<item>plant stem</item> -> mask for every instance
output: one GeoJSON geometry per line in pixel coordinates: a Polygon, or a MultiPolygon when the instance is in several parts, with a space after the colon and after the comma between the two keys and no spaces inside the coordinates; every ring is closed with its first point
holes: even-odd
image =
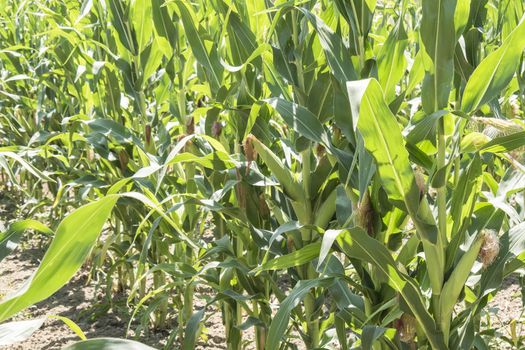
{"type": "Polygon", "coordinates": [[[298,85],[300,90],[300,94],[296,94],[297,101],[301,105],[305,104],[304,103],[302,96],[306,93],[305,88],[303,68],[302,61],[302,56],[299,45],[300,44],[299,39],[299,29],[300,24],[297,18],[297,11],[292,11],[292,31],[293,31],[292,35],[294,46],[294,56],[295,60],[294,63],[296,67],[297,71],[298,85]]]}
{"type": "MultiPolygon", "coordinates": [[[[446,250],[446,242],[448,242],[447,227],[446,197],[447,193],[446,185],[448,180],[445,178],[443,183],[437,190],[438,220],[438,230],[443,249],[442,254],[445,254],[446,250]]],[[[444,120],[442,117],[438,122],[437,144],[438,148],[437,161],[437,171],[439,171],[446,166],[446,145],[444,127],[444,120]]],[[[450,323],[449,317],[445,317],[448,319],[442,319],[440,304],[439,302],[441,295],[440,290],[438,294],[433,294],[432,300],[434,311],[434,316],[438,323],[444,335],[445,344],[448,344],[448,338],[450,323]]]]}
{"type": "MultiPolygon", "coordinates": [[[[446,222],[447,215],[446,210],[446,189],[447,179],[445,179],[444,184],[437,189],[438,218],[438,227],[441,238],[444,243],[448,241],[448,238],[446,222]]],[[[438,146],[437,163],[437,171],[444,168],[446,165],[446,147],[444,131],[444,121],[442,117],[438,122],[438,138],[437,142],[438,146]]]]}

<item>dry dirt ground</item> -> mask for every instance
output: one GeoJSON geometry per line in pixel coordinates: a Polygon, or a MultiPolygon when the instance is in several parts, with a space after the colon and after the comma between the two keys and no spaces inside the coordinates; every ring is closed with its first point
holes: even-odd
{"type": "MultiPolygon", "coordinates": [[[[95,282],[88,282],[86,272],[80,272],[72,281],[49,299],[25,310],[13,318],[17,320],[40,317],[47,315],[58,315],[68,317],[78,324],[88,338],[101,337],[126,337],[127,315],[120,315],[109,309],[104,308],[103,292],[97,289],[95,282]]],[[[35,242],[26,246],[9,256],[0,263],[0,297],[16,289],[30,276],[37,266],[44,252],[35,242]]],[[[504,287],[490,303],[488,314],[491,324],[501,334],[508,336],[510,331],[509,322],[514,319],[519,321],[522,316],[523,308],[519,286],[516,279],[506,280],[504,287]]],[[[30,339],[9,347],[0,347],[1,350],[17,350],[60,349],[65,345],[73,343],[79,339],[72,330],[59,320],[49,319],[30,339]]],[[[218,310],[210,307],[206,311],[205,332],[207,337],[199,342],[198,349],[226,349],[224,330],[218,310]]],[[[170,332],[153,332],[135,339],[158,349],[163,349],[170,332]]],[[[253,332],[247,332],[246,337],[247,342],[253,344],[253,332]]],[[[511,349],[500,342],[492,344],[500,349],[511,349]]],[[[523,323],[519,322],[518,332],[525,333],[523,323]]],[[[197,299],[199,293],[210,293],[205,290],[198,290],[197,299]]],[[[201,299],[197,306],[205,304],[201,299]]],[[[248,345],[246,349],[252,349],[253,345],[248,345]]],[[[134,337],[132,332],[128,337],[134,337]]]]}
{"type": "MultiPolygon", "coordinates": [[[[101,337],[111,337],[126,338],[127,315],[120,315],[104,307],[103,291],[99,290],[94,282],[89,282],[86,271],[81,271],[64,287],[50,298],[19,313],[12,320],[19,320],[43,317],[47,315],[60,315],[71,319],[81,328],[88,338],[101,337]]],[[[45,250],[36,246],[31,246],[20,249],[0,262],[0,298],[21,286],[36,268],[45,250]]],[[[0,347],[1,350],[17,350],[60,349],[64,346],[75,342],[79,340],[78,336],[67,326],[62,321],[55,319],[47,319],[43,327],[34,333],[32,337],[27,340],[8,347],[0,347]]],[[[205,331],[207,335],[205,341],[201,340],[197,348],[204,349],[226,349],[223,326],[220,315],[217,310],[210,307],[206,311],[205,331]]],[[[163,348],[170,334],[166,332],[151,332],[135,339],[158,349],[163,348]]],[[[133,339],[133,332],[127,335],[133,339]]],[[[197,305],[205,303],[197,301],[197,305]]]]}

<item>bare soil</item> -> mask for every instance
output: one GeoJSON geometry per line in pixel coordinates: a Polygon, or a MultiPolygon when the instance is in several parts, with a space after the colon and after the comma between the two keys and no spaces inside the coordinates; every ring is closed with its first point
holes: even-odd
{"type": "MultiPolygon", "coordinates": [[[[107,303],[103,298],[103,293],[94,281],[88,281],[87,271],[81,271],[63,288],[50,298],[19,313],[13,320],[43,317],[47,315],[58,315],[68,317],[80,326],[88,338],[107,337],[131,338],[160,349],[165,347],[166,339],[170,336],[169,332],[155,332],[135,337],[133,332],[126,334],[128,315],[115,313],[113,309],[107,307],[107,303]]],[[[509,325],[512,320],[520,321],[523,311],[519,283],[514,277],[505,281],[503,288],[490,303],[485,318],[490,321],[488,325],[502,335],[508,336],[510,331],[509,325]]],[[[9,256],[0,263],[0,297],[18,288],[31,274],[36,268],[46,249],[34,246],[26,246],[9,256]]],[[[39,330],[28,340],[9,347],[0,347],[3,350],[42,350],[60,349],[64,346],[80,340],[77,335],[61,321],[49,318],[39,330]]],[[[207,307],[205,321],[204,338],[200,340],[197,349],[226,349],[224,330],[219,310],[213,307],[207,307]]],[[[198,288],[196,306],[201,309],[205,304],[203,294],[209,295],[212,291],[198,288]]],[[[253,332],[248,331],[245,338],[248,343],[253,342],[253,332]]],[[[499,342],[498,348],[504,349],[511,348],[499,342]]],[[[254,347],[250,344],[245,348],[249,349],[254,347]]],[[[520,323],[522,329],[524,324],[520,323]]]]}
{"type": "MultiPolygon", "coordinates": [[[[151,331],[145,335],[135,336],[132,328],[127,334],[127,326],[130,315],[123,310],[127,308],[122,306],[122,314],[119,308],[109,308],[104,297],[104,292],[93,280],[89,281],[87,272],[84,268],[70,282],[50,298],[31,307],[13,317],[13,321],[43,317],[51,315],[65,316],[73,321],[78,325],[88,338],[108,337],[127,338],[136,340],[159,349],[167,348],[166,343],[171,334],[167,331],[151,331]]],[[[0,262],[0,298],[18,289],[37,267],[45,252],[45,248],[38,247],[40,240],[31,240],[0,262]]],[[[27,340],[8,347],[0,347],[1,350],[15,350],[60,349],[81,339],[69,327],[59,320],[50,318],[45,321],[44,325],[27,340]]],[[[202,335],[195,349],[206,349],[213,350],[226,349],[225,330],[219,310],[213,306],[207,306],[202,335]]],[[[212,291],[206,288],[197,288],[196,293],[195,305],[196,309],[202,309],[206,304],[205,299],[211,298],[212,291]]],[[[246,343],[245,349],[254,349],[254,334],[253,329],[245,331],[243,339],[246,343]]],[[[113,305],[119,304],[116,298],[113,305]]]]}
{"type": "Polygon", "coordinates": [[[519,346],[515,348],[508,343],[503,341],[503,338],[511,338],[511,325],[514,321],[516,325],[516,335],[519,337],[525,337],[525,328],[524,307],[521,294],[521,288],[518,280],[514,275],[504,280],[502,289],[496,294],[495,298],[490,301],[483,315],[482,324],[484,329],[492,330],[495,332],[494,337],[489,343],[490,347],[504,350],[520,348],[523,348],[519,346]]]}
{"type": "MultiPolygon", "coordinates": [[[[18,320],[57,315],[68,317],[82,329],[88,338],[105,337],[131,338],[159,349],[166,348],[165,344],[170,335],[168,331],[151,332],[136,336],[133,331],[127,332],[127,324],[130,314],[125,306],[109,308],[104,293],[95,281],[89,280],[86,270],[82,270],[64,287],[50,298],[19,313],[12,320],[18,320]]],[[[499,336],[510,336],[510,322],[516,319],[519,333],[525,333],[525,327],[523,321],[523,307],[519,284],[516,278],[510,278],[504,282],[504,287],[489,304],[485,317],[485,327],[496,331],[499,336]]],[[[45,251],[39,240],[31,240],[12,254],[0,262],[0,299],[5,295],[19,288],[37,267],[45,251]]],[[[79,341],[78,336],[60,320],[48,319],[40,330],[27,340],[8,347],[0,347],[1,350],[15,350],[60,349],[64,346],[79,341]]],[[[206,311],[203,337],[199,341],[197,349],[226,349],[225,332],[220,313],[215,307],[209,306],[206,311]]],[[[206,304],[204,300],[210,297],[213,291],[198,287],[196,291],[196,308],[200,309],[206,304]]],[[[245,332],[246,349],[254,349],[254,338],[253,329],[245,332]]],[[[512,349],[505,344],[498,342],[491,345],[501,349],[512,349]]],[[[114,301],[118,304],[118,296],[114,301]]]]}
{"type": "MultiPolygon", "coordinates": [[[[79,326],[88,338],[99,337],[113,337],[126,338],[127,320],[121,315],[115,314],[111,309],[107,310],[102,301],[102,291],[97,290],[95,283],[87,283],[88,277],[86,271],[81,271],[63,288],[48,299],[31,307],[16,315],[12,320],[18,320],[43,317],[50,315],[56,315],[68,317],[79,326]]],[[[36,247],[22,249],[0,262],[0,296],[7,294],[18,288],[28,278],[38,265],[39,259],[43,256],[44,250],[36,247]]],[[[62,321],[55,319],[47,319],[40,330],[34,333],[32,337],[25,341],[12,346],[1,348],[15,350],[60,349],[64,346],[80,340],[78,336],[66,325],[62,321]]],[[[167,338],[170,334],[154,333],[137,340],[160,349],[163,345],[163,339],[167,338]]]]}

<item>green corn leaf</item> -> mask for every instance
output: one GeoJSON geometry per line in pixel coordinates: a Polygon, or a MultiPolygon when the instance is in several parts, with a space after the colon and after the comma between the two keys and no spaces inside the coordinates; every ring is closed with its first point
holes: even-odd
{"type": "Polygon", "coordinates": [[[48,181],[55,182],[55,181],[45,174],[29,163],[25,160],[19,155],[17,153],[5,150],[0,149],[0,159],[3,158],[8,158],[12,159],[17,162],[25,169],[30,173],[39,179],[47,180],[48,181]]]}
{"type": "Polygon", "coordinates": [[[383,188],[388,195],[390,201],[403,210],[407,211],[410,215],[422,240],[427,261],[435,267],[428,271],[432,285],[433,292],[439,294],[442,284],[445,260],[443,248],[445,238],[438,235],[436,224],[426,198],[419,199],[419,192],[413,171],[410,164],[408,152],[404,146],[404,141],[398,123],[385,101],[380,85],[376,80],[372,79],[368,83],[361,102],[359,114],[358,129],[362,136],[367,150],[372,154],[376,161],[383,188]]]}
{"type": "Polygon", "coordinates": [[[54,315],[50,315],[49,318],[53,319],[57,319],[61,321],[66,325],[82,340],[87,340],[86,336],[79,326],[73,321],[67,317],[63,316],[54,315]]]}
{"type": "Polygon", "coordinates": [[[137,47],[136,38],[131,29],[129,18],[129,11],[127,11],[125,7],[125,3],[121,0],[110,1],[109,5],[111,17],[111,21],[114,27],[123,46],[128,49],[131,54],[135,56],[139,54],[137,47]]]}
{"type": "Polygon", "coordinates": [[[295,201],[303,201],[305,195],[301,186],[294,177],[293,174],[272,151],[257,139],[253,139],[253,144],[258,154],[279,182],[287,194],[295,201]]]}
{"type": "Polygon", "coordinates": [[[190,3],[179,0],[175,2],[180,12],[180,17],[184,26],[185,34],[196,60],[204,67],[205,67],[210,80],[210,85],[213,91],[218,91],[222,83],[222,67],[219,61],[213,58],[208,52],[200,34],[196,26],[197,20],[190,3]]]}
{"type": "Polygon", "coordinates": [[[143,149],[142,142],[125,127],[121,124],[109,119],[95,119],[84,122],[93,130],[94,133],[98,133],[103,135],[106,137],[110,137],[114,138],[116,142],[122,144],[129,143],[133,143],[137,146],[143,149]]]}
{"type": "Polygon", "coordinates": [[[300,266],[305,264],[311,261],[319,256],[320,249],[322,244],[318,242],[309,244],[289,254],[274,258],[253,270],[254,273],[257,273],[261,271],[276,270],[281,270],[286,269],[291,267],[300,266]]]}
{"type": "Polygon", "coordinates": [[[525,146],[525,131],[520,132],[505,136],[498,137],[490,141],[485,144],[480,148],[480,152],[501,153],[509,152],[522,147],[525,146]]]}
{"type": "Polygon", "coordinates": [[[452,196],[450,213],[452,218],[454,221],[453,231],[456,232],[462,224],[464,219],[470,216],[471,210],[474,209],[469,207],[473,205],[474,199],[469,199],[469,197],[479,195],[478,180],[482,174],[482,163],[480,158],[476,156],[460,176],[460,179],[452,196]]]}
{"type": "Polygon", "coordinates": [[[474,70],[474,69],[467,60],[463,46],[458,43],[456,46],[454,57],[455,63],[455,68],[459,75],[461,76],[462,82],[466,83],[474,70]]]}
{"type": "Polygon", "coordinates": [[[160,48],[166,57],[171,58],[172,54],[173,56],[174,44],[176,43],[177,33],[175,26],[172,20],[167,6],[164,5],[164,0],[152,0],[152,13],[153,21],[155,32],[156,40],[158,40],[160,48]]]}
{"type": "Polygon", "coordinates": [[[423,82],[422,93],[422,102],[424,110],[429,114],[441,109],[445,109],[448,105],[448,101],[450,92],[454,68],[454,50],[456,45],[454,20],[456,4],[456,0],[423,0],[423,13],[421,21],[421,39],[426,55],[424,58],[424,63],[426,74],[423,82]]]}
{"type": "Polygon", "coordinates": [[[413,279],[399,271],[394,260],[386,248],[379,242],[369,236],[366,232],[359,228],[355,228],[346,231],[338,236],[337,241],[342,250],[348,257],[358,259],[373,264],[378,270],[385,277],[388,284],[401,295],[427,336],[431,344],[433,349],[447,349],[443,339],[443,335],[438,329],[432,317],[426,308],[424,299],[416,283],[413,279]]]}
{"type": "Polygon", "coordinates": [[[346,322],[338,315],[337,314],[334,321],[337,335],[338,336],[339,344],[341,344],[341,350],[349,350],[347,337],[346,322]]]}
{"type": "Polygon", "coordinates": [[[89,14],[92,8],[93,4],[93,0],[84,0],[81,7],[79,16],[77,18],[75,21],[75,24],[78,24],[82,19],[83,18],[89,14]]]}
{"type": "Polygon", "coordinates": [[[351,161],[347,153],[333,146],[326,129],[312,112],[305,108],[292,102],[279,98],[272,98],[265,101],[274,108],[281,116],[288,125],[300,135],[305,137],[310,140],[321,144],[332,154],[337,158],[340,168],[346,172],[348,172],[348,167],[351,161]]]}
{"type": "Polygon", "coordinates": [[[382,327],[367,325],[365,325],[362,330],[361,337],[362,350],[372,350],[372,347],[375,341],[381,338],[387,330],[386,328],[382,327]]]}
{"type": "Polygon", "coordinates": [[[0,324],[0,347],[9,346],[27,339],[36,331],[42,326],[46,318],[42,318],[21,321],[17,321],[0,324]]]}
{"type": "Polygon", "coordinates": [[[184,339],[182,347],[183,350],[191,350],[195,349],[197,338],[199,334],[200,324],[201,321],[204,316],[205,309],[202,309],[193,314],[188,322],[186,326],[184,339]]]}
{"type": "Polygon", "coordinates": [[[151,39],[153,33],[152,10],[152,0],[133,0],[131,3],[131,7],[132,21],[135,31],[137,39],[138,49],[138,53],[141,54],[148,45],[151,39]]]}
{"type": "Polygon", "coordinates": [[[43,224],[35,220],[28,219],[18,222],[12,224],[6,232],[0,234],[0,261],[1,261],[16,248],[21,238],[24,231],[31,230],[38,231],[48,235],[52,235],[53,231],[43,224]]]}
{"type": "MultiPolygon", "coordinates": [[[[257,57],[262,53],[260,53],[250,60],[250,58],[256,51],[261,50],[261,47],[258,47],[254,33],[250,29],[239,17],[234,11],[229,14],[228,20],[229,46],[233,60],[233,63],[237,66],[245,65],[247,61],[257,59],[253,62],[257,67],[261,68],[261,59],[257,57]]],[[[266,45],[262,45],[263,50],[267,50],[271,48],[266,45]]]]}
{"type": "Polygon", "coordinates": [[[373,79],[369,80],[362,98],[359,112],[358,129],[364,140],[366,149],[373,155],[376,160],[384,188],[392,202],[403,209],[416,212],[419,199],[419,193],[409,159],[408,153],[404,146],[404,141],[398,123],[386,103],[379,83],[373,79]]]}
{"type": "Polygon", "coordinates": [[[337,192],[334,188],[330,193],[326,199],[321,203],[317,211],[316,217],[314,221],[314,226],[316,226],[325,229],[330,222],[334,215],[336,211],[336,202],[337,192]]]}
{"type": "Polygon", "coordinates": [[[420,49],[415,56],[414,61],[409,73],[408,81],[408,85],[406,90],[406,94],[409,95],[419,83],[423,80],[425,75],[425,71],[423,62],[425,53],[424,50],[420,49]]]}
{"type": "Polygon", "coordinates": [[[480,157],[476,156],[469,165],[461,174],[457,185],[453,192],[451,202],[450,215],[453,221],[452,230],[452,238],[450,243],[447,248],[447,257],[446,268],[450,268],[454,261],[459,244],[464,240],[464,235],[471,221],[471,217],[475,207],[481,188],[483,182],[482,177],[482,162],[480,157]]]}
{"type": "Polygon", "coordinates": [[[455,265],[449,278],[445,283],[439,300],[441,310],[443,317],[443,319],[448,320],[452,314],[455,306],[469,276],[472,268],[478,256],[483,240],[478,236],[465,252],[457,264],[455,265]]]}
{"type": "Polygon", "coordinates": [[[495,51],[489,54],[479,65],[473,72],[468,81],[463,94],[462,101],[461,110],[466,113],[472,113],[482,105],[489,102],[500,95],[511,80],[515,73],[525,47],[525,15],[521,20],[519,24],[505,40],[501,46],[495,51]]]}
{"type": "MultiPolygon", "coordinates": [[[[272,234],[269,240],[269,244],[270,246],[280,237],[285,233],[303,229],[317,229],[313,226],[309,225],[303,225],[301,224],[297,221],[290,221],[280,225],[272,234]]],[[[266,259],[266,257],[264,261],[268,260],[266,259]]]]}
{"type": "Polygon", "coordinates": [[[371,28],[373,21],[373,14],[376,7],[377,0],[356,0],[351,2],[343,0],[336,0],[335,3],[345,19],[349,24],[351,28],[351,41],[354,53],[364,49],[362,46],[371,28]]]}
{"type": "Polygon", "coordinates": [[[315,280],[299,281],[286,298],[281,302],[279,310],[273,318],[269,329],[266,341],[266,349],[278,349],[281,341],[286,331],[290,319],[290,315],[292,311],[301,301],[311,289],[322,285],[327,286],[332,282],[332,279],[313,279],[315,280]]]}
{"type": "Polygon", "coordinates": [[[28,280],[27,284],[18,291],[0,301],[0,321],[5,320],[21,310],[50,296],[66,284],[81,266],[89,253],[116,203],[118,196],[108,196],[97,201],[86,205],[76,210],[64,219],[57,228],[52,242],[33,277],[28,280]]]}
{"type": "Polygon", "coordinates": [[[358,79],[348,50],[343,43],[340,36],[335,34],[322,20],[310,12],[303,8],[298,8],[310,22],[317,33],[324,52],[333,74],[342,84],[348,81],[358,79]]]}
{"type": "Polygon", "coordinates": [[[412,235],[406,242],[403,246],[396,259],[397,262],[404,266],[409,265],[417,256],[417,252],[420,241],[416,235],[412,235]]]}
{"type": "Polygon", "coordinates": [[[410,129],[407,136],[407,141],[415,145],[421,141],[426,140],[434,141],[435,139],[437,122],[447,114],[450,112],[444,110],[440,110],[426,116],[420,120],[412,127],[410,129]]]}
{"type": "Polygon", "coordinates": [[[471,0],[457,0],[456,8],[454,16],[455,34],[456,42],[462,34],[464,30],[467,25],[469,17],[471,5],[471,0]]]}
{"type": "Polygon", "coordinates": [[[158,69],[162,61],[164,55],[161,49],[161,47],[158,41],[153,41],[144,48],[140,55],[140,59],[142,70],[142,78],[141,82],[144,84],[158,69]]]}
{"type": "Polygon", "coordinates": [[[279,113],[286,123],[295,130],[298,134],[307,138],[312,141],[320,143],[327,147],[330,145],[330,141],[327,132],[315,115],[305,108],[292,102],[279,98],[273,98],[266,101],[279,113]]]}
{"type": "Polygon", "coordinates": [[[407,64],[404,53],[408,43],[408,37],[403,25],[403,17],[400,17],[400,19],[393,31],[389,34],[378,55],[378,78],[384,92],[387,103],[391,103],[394,99],[396,95],[396,86],[404,75],[407,64]]]}

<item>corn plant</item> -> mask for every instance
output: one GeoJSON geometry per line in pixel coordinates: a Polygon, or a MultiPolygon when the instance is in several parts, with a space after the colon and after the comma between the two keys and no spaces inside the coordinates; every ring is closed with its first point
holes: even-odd
{"type": "MultiPolygon", "coordinates": [[[[481,312],[500,287],[502,280],[523,267],[525,198],[523,106],[525,102],[525,10],[522,1],[464,0],[337,0],[333,1],[143,0],[87,1],[44,0],[40,1],[0,1],[0,187],[26,202],[23,213],[29,218],[12,224],[0,237],[0,259],[10,253],[29,231],[38,231],[52,241],[28,288],[0,301],[0,322],[60,289],[86,261],[93,279],[105,285],[107,307],[113,307],[115,296],[123,293],[136,333],[165,329],[171,331],[166,348],[193,349],[201,336],[207,312],[194,306],[201,286],[212,290],[205,303],[222,313],[227,349],[241,349],[247,344],[246,329],[254,328],[255,349],[294,348],[300,341],[306,348],[423,349],[487,348],[488,341],[481,323],[481,312]]],[[[37,320],[21,324],[3,323],[0,328],[30,334],[43,323],[37,320]]],[[[94,339],[71,346],[131,346],[123,340],[94,339]]]]}

